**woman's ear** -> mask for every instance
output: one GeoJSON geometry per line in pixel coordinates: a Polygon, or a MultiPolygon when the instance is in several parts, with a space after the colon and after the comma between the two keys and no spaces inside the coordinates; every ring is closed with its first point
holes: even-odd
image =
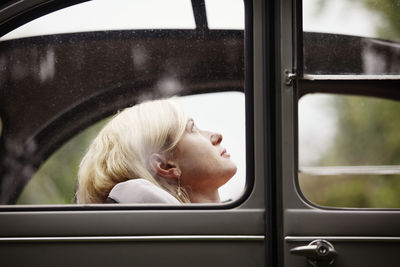
{"type": "Polygon", "coordinates": [[[173,162],[172,161],[168,161],[164,155],[156,153],[154,153],[150,156],[149,161],[149,165],[151,170],[158,175],[164,178],[171,179],[179,179],[181,175],[181,171],[177,165],[173,162]]]}

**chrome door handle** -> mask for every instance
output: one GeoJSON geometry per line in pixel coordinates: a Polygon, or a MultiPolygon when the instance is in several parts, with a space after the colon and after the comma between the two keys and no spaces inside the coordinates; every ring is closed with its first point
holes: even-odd
{"type": "Polygon", "coordinates": [[[315,240],[306,246],[302,246],[296,247],[290,250],[291,253],[296,255],[305,256],[310,264],[315,267],[331,266],[335,258],[338,254],[335,249],[331,243],[325,240],[315,240]]]}

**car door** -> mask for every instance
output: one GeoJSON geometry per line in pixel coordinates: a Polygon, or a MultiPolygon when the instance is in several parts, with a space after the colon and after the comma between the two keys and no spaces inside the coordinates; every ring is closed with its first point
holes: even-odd
{"type": "MultiPolygon", "coordinates": [[[[2,173],[1,190],[2,202],[0,216],[0,253],[2,265],[7,266],[180,266],[264,266],[266,261],[264,181],[264,151],[262,147],[264,132],[263,123],[254,123],[254,117],[262,121],[263,109],[262,87],[253,90],[252,70],[253,20],[253,10],[259,10],[260,2],[254,7],[249,0],[246,4],[246,50],[240,54],[246,57],[246,64],[228,65],[221,70],[218,60],[193,72],[187,72],[186,84],[189,89],[181,94],[199,94],[222,91],[245,91],[246,115],[246,188],[240,197],[226,204],[210,205],[201,204],[180,206],[101,204],[85,205],[6,205],[15,202],[31,174],[52,152],[70,137],[92,123],[111,114],[117,110],[138,101],[138,97],[129,86],[158,89],[152,78],[157,72],[147,71],[130,73],[124,60],[118,61],[119,67],[113,72],[101,72],[109,66],[95,62],[113,60],[122,50],[116,49],[102,55],[96,54],[99,42],[107,32],[89,34],[83,41],[75,34],[22,39],[3,42],[2,50],[18,50],[9,57],[4,51],[2,65],[14,62],[14,67],[4,67],[3,71],[13,80],[2,80],[5,89],[22,83],[23,77],[31,77],[23,71],[27,67],[24,60],[39,62],[39,77],[26,85],[27,91],[10,90],[2,100],[1,116],[2,120],[2,173]],[[69,68],[82,71],[71,75],[56,87],[48,86],[48,82],[63,75],[56,71],[58,62],[69,62],[69,68]],[[29,57],[33,54],[18,51],[24,41],[40,46],[44,44],[47,52],[41,57],[29,57]],[[58,98],[55,92],[63,87],[69,95],[55,104],[44,101],[58,98]],[[95,56],[85,63],[86,55],[81,54],[80,42],[89,42],[87,53],[95,56]],[[117,83],[114,78],[134,77],[136,73],[141,73],[140,80],[117,83]],[[75,79],[78,75],[91,83],[92,87],[79,87],[75,79]],[[212,70],[219,75],[227,75],[223,83],[213,83],[212,70]],[[42,85],[38,91],[32,90],[37,83],[42,85]],[[46,45],[46,40],[51,40],[50,50],[46,45]],[[234,72],[237,66],[239,70],[239,78],[234,72]],[[244,67],[247,79],[243,82],[244,67]],[[74,58],[78,59],[74,64],[69,61],[74,58]],[[111,87],[109,81],[115,82],[111,87]],[[54,109],[57,105],[63,108],[54,109]]],[[[33,19],[56,10],[85,1],[9,1],[1,5],[0,14],[0,33],[4,34],[33,19]]],[[[192,59],[199,58],[195,51],[201,51],[201,44],[217,43],[219,37],[208,31],[204,1],[173,1],[193,7],[195,27],[188,32],[182,31],[171,35],[186,44],[195,38],[192,50],[181,50],[176,46],[175,54],[188,54],[192,59]]],[[[132,39],[163,38],[163,31],[144,31],[132,39]]],[[[112,40],[123,44],[132,38],[132,33],[109,33],[112,40]]],[[[221,39],[227,46],[237,44],[235,38],[244,34],[240,32],[226,33],[231,39],[221,39]]],[[[170,44],[163,42],[154,48],[162,54],[170,44]]],[[[262,32],[261,13],[257,13],[256,31],[262,32]]],[[[153,4],[158,13],[164,11],[157,8],[163,1],[153,4]]],[[[40,54],[39,47],[32,49],[34,55],[40,54]]],[[[178,92],[167,90],[167,97],[178,92]]],[[[215,54],[203,55],[207,60],[215,54]]],[[[171,58],[166,62],[173,66],[174,62],[171,58]]],[[[154,66],[161,66],[155,57],[154,66]]],[[[236,63],[238,58],[226,57],[236,63]]],[[[259,44],[257,53],[262,53],[259,44]]],[[[258,81],[263,79],[258,72],[258,81]]],[[[97,1],[103,4],[111,1],[97,1]]],[[[217,45],[213,51],[220,51],[217,45]]],[[[256,42],[261,42],[258,36],[256,42]]]]}
{"type": "MultiPolygon", "coordinates": [[[[276,258],[277,266],[394,266],[398,264],[400,214],[395,200],[387,200],[390,194],[397,195],[395,185],[398,179],[396,161],[386,161],[380,156],[372,158],[367,155],[378,154],[381,147],[385,155],[393,154],[398,142],[393,143],[389,148],[385,146],[391,135],[398,136],[398,132],[389,133],[384,130],[386,124],[397,125],[396,107],[398,103],[400,83],[398,67],[399,61],[397,56],[399,49],[398,42],[350,36],[348,31],[353,25],[367,24],[372,17],[371,13],[360,20],[357,12],[379,12],[380,1],[374,1],[375,7],[367,10],[363,5],[351,6],[351,2],[334,14],[334,2],[320,1],[328,10],[313,13],[306,11],[315,1],[282,1],[277,4],[280,9],[279,29],[282,34],[279,44],[285,56],[281,54],[275,94],[276,106],[275,121],[270,126],[275,129],[275,136],[270,145],[276,148],[275,153],[276,160],[271,183],[275,197],[272,224],[275,230],[276,258]],[[308,16],[316,16],[320,12],[322,16],[330,14],[330,24],[346,26],[335,30],[321,20],[311,20],[308,16]],[[375,192],[388,181],[393,182],[379,197],[375,192]],[[391,120],[387,123],[383,122],[385,110],[393,104],[393,109],[387,110],[391,120]],[[372,103],[379,102],[380,108],[372,112],[372,107],[366,107],[372,103]],[[316,32],[311,33],[303,32],[303,22],[304,29],[328,32],[323,34],[316,32]],[[380,121],[372,128],[362,127],[373,121],[380,121]],[[356,22],[350,22],[349,17],[358,18],[356,22]],[[356,103],[363,103],[363,112],[356,103]],[[378,61],[382,64],[383,68],[378,68],[378,61]],[[293,53],[293,59],[286,58],[293,53]],[[379,201],[382,196],[386,202],[379,201]],[[360,116],[354,116],[358,111],[360,116]]],[[[397,1],[387,1],[394,10],[397,1]]],[[[350,34],[364,36],[359,27],[359,32],[350,34]]]]}

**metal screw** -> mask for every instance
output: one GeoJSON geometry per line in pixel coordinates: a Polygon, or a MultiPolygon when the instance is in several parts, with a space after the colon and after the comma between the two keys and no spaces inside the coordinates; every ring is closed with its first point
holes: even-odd
{"type": "Polygon", "coordinates": [[[323,245],[322,245],[318,247],[318,254],[320,254],[322,256],[326,255],[328,252],[329,251],[327,247],[323,245]]]}

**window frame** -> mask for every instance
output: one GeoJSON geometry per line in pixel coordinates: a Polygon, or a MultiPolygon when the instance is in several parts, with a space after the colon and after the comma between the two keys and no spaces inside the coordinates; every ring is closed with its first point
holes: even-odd
{"type": "MultiPolygon", "coordinates": [[[[155,205],[125,205],[115,204],[71,205],[0,205],[0,211],[52,211],[87,210],[164,210],[177,209],[181,210],[216,209],[230,209],[238,206],[245,202],[251,194],[254,184],[254,138],[253,105],[254,101],[252,71],[253,73],[253,9],[252,0],[244,0],[245,23],[244,38],[244,84],[245,106],[246,134],[246,181],[243,193],[240,198],[228,203],[215,205],[198,204],[194,204],[179,206],[155,205]]],[[[14,16],[10,19],[0,16],[0,34],[3,35],[17,27],[29,21],[41,16],[63,8],[88,1],[89,0],[76,0],[68,2],[43,1],[37,0],[35,2],[23,1],[19,4],[9,7],[9,12],[13,12],[14,16]],[[29,4],[30,9],[26,9],[29,4]]],[[[216,32],[219,30],[210,30],[208,29],[205,5],[204,0],[192,0],[193,12],[196,24],[195,34],[207,35],[209,30],[216,32]]],[[[79,111],[79,106],[78,109],[65,113],[56,120],[55,125],[62,123],[64,117],[72,116],[74,112],[79,111]]],[[[99,117],[90,119],[91,123],[111,114],[106,113],[99,117]]],[[[56,148],[51,148],[47,154],[46,159],[56,148]]],[[[71,136],[70,132],[66,137],[71,136]]]]}
{"type": "Polygon", "coordinates": [[[287,83],[293,82],[296,93],[296,100],[294,104],[295,114],[295,147],[296,151],[295,156],[296,160],[295,185],[297,193],[300,195],[302,200],[310,206],[325,210],[343,210],[347,211],[366,210],[400,210],[391,208],[354,208],[321,206],[308,200],[304,195],[299,184],[299,172],[300,168],[299,164],[298,137],[298,102],[303,95],[314,93],[325,93],[347,95],[353,95],[375,97],[384,98],[394,100],[400,100],[400,75],[312,75],[304,73],[304,58],[303,31],[302,0],[294,0],[294,26],[293,24],[294,57],[293,61],[295,66],[292,77],[287,76],[287,83]]]}
{"type": "MultiPolygon", "coordinates": [[[[254,172],[254,186],[250,188],[249,195],[241,204],[230,209],[216,209],[210,206],[201,209],[139,210],[130,208],[125,210],[103,210],[99,207],[92,209],[73,209],[67,210],[63,207],[47,210],[42,208],[25,210],[0,210],[0,242],[5,250],[3,260],[12,264],[52,266],[64,255],[65,260],[59,263],[63,266],[71,265],[82,266],[92,264],[105,265],[109,262],[116,262],[120,266],[129,266],[133,262],[144,265],[156,266],[162,264],[177,266],[187,266],[188,261],[194,262],[198,265],[215,266],[227,265],[234,266],[277,266],[278,254],[273,251],[283,251],[273,243],[278,237],[275,230],[283,224],[274,225],[275,217],[269,216],[275,201],[267,202],[271,195],[266,195],[267,191],[274,190],[269,187],[271,178],[270,173],[275,171],[273,164],[280,162],[280,158],[270,157],[274,152],[269,150],[275,139],[274,112],[268,104],[276,102],[269,97],[274,95],[275,85],[279,83],[275,78],[280,75],[280,69],[276,69],[279,46],[271,43],[279,42],[280,31],[276,29],[280,15],[276,11],[278,1],[247,0],[249,9],[246,18],[251,24],[251,31],[246,33],[249,39],[245,44],[245,54],[251,56],[246,61],[246,71],[246,84],[255,85],[251,88],[251,99],[246,97],[246,120],[252,128],[247,128],[246,133],[250,133],[245,142],[251,145],[246,147],[248,157],[253,160],[245,170],[254,172]],[[50,252],[45,258],[40,254],[43,250],[50,252]],[[184,252],[184,257],[177,257],[176,251],[184,252]],[[158,257],[147,257],[155,253],[158,257]],[[20,255],[16,260],[15,255],[20,255]]],[[[51,2],[40,0],[32,0],[38,2],[51,2]]],[[[30,5],[31,1],[27,1],[23,4],[30,5]]],[[[17,5],[25,1],[21,0],[17,5]]]]}

